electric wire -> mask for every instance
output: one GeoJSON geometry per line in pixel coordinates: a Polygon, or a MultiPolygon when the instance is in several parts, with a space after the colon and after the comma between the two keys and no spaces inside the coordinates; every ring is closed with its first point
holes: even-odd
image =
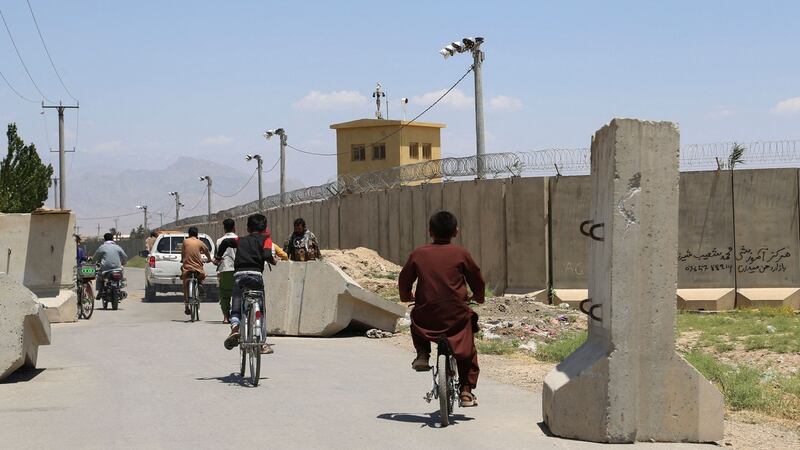
{"type": "Polygon", "coordinates": [[[30,0],[26,0],[30,13],[43,46],[48,58],[55,73],[60,83],[69,96],[78,103],[78,100],[72,95],[70,91],[65,84],[60,74],[55,65],[44,39],[31,5],[30,0]]]}
{"type": "Polygon", "coordinates": [[[0,76],[4,81],[9,88],[13,92],[20,98],[28,102],[34,103],[38,103],[37,101],[33,100],[30,99],[24,96],[18,91],[14,88],[2,72],[1,70],[0,72],[0,76]]]}
{"type": "Polygon", "coordinates": [[[1,9],[0,11],[0,17],[3,22],[16,53],[28,77],[32,83],[43,99],[51,103],[55,103],[46,97],[33,78],[28,68],[23,59],[4,16],[1,9]]]}
{"type": "MultiPolygon", "coordinates": [[[[473,67],[471,65],[466,72],[435,101],[409,121],[402,125],[396,130],[380,139],[365,146],[367,148],[381,142],[385,142],[390,137],[398,133],[403,129],[413,123],[439,103],[443,99],[465,79],[469,73],[473,71],[473,67]]],[[[329,153],[319,153],[300,149],[286,143],[286,146],[296,151],[310,155],[321,156],[337,156],[341,154],[350,154],[350,150],[341,152],[329,153]]]]}
{"type": "Polygon", "coordinates": [[[193,207],[189,208],[184,207],[184,210],[188,211],[192,211],[196,209],[205,198],[206,196],[206,190],[204,189],[198,201],[193,207]]]}
{"type": "Polygon", "coordinates": [[[77,219],[82,220],[97,220],[112,219],[116,218],[132,216],[132,215],[141,214],[141,212],[137,211],[135,212],[124,214],[118,214],[109,216],[101,217],[80,217],[77,219]]]}
{"type": "Polygon", "coordinates": [[[255,169],[248,180],[234,193],[229,195],[222,194],[218,192],[212,188],[212,193],[216,194],[217,196],[225,198],[229,198],[234,197],[240,193],[248,186],[255,176],[257,172],[257,169],[255,169]]]}

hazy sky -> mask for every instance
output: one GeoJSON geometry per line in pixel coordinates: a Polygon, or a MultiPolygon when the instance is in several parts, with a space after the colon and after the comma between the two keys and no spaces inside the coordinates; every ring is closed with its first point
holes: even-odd
{"type": "MultiPolygon", "coordinates": [[[[292,145],[314,151],[334,151],[335,136],[329,124],[373,115],[372,89],[379,80],[390,97],[390,118],[401,117],[400,97],[412,98],[407,114],[413,116],[464,73],[471,61],[466,54],[443,60],[437,51],[452,40],[474,35],[484,36],[487,152],[588,146],[592,132],[616,116],[676,121],[680,124],[683,144],[735,140],[747,141],[798,138],[800,121],[799,3],[738,1],[602,2],[379,2],[139,1],[131,2],[30,0],[49,49],[66,85],[81,102],[79,138],[69,171],[75,174],[99,161],[114,161],[117,169],[165,166],[184,154],[231,164],[249,173],[253,167],[242,159],[246,152],[261,152],[270,164],[277,156],[277,141],[266,142],[261,134],[266,128],[285,127],[292,145]]],[[[0,7],[34,79],[49,99],[70,101],[51,68],[24,0],[1,0],[0,7]]],[[[443,152],[446,157],[474,153],[473,89],[471,76],[424,120],[444,122],[443,152]]],[[[49,161],[48,145],[57,146],[56,113],[20,99],[4,84],[0,84],[0,123],[17,122],[25,141],[34,141],[49,161]]],[[[334,158],[312,157],[289,150],[288,175],[308,185],[323,183],[336,175],[334,158]]],[[[25,74],[4,29],[0,27],[0,70],[21,94],[38,102],[42,99],[25,74]]],[[[68,147],[75,146],[75,111],[67,112],[68,147]]]]}

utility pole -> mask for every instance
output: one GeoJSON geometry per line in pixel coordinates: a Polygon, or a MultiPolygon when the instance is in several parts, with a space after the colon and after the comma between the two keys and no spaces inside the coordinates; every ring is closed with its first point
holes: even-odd
{"type": "Polygon", "coordinates": [[[120,231],[118,227],[118,222],[119,218],[115,216],[114,221],[115,225],[114,228],[116,236],[114,237],[121,235],[120,231]]]}
{"type": "Polygon", "coordinates": [[[479,48],[484,41],[483,37],[475,37],[473,38],[465,38],[460,42],[453,42],[440,50],[439,53],[446,59],[456,53],[472,52],[473,62],[472,68],[474,79],[475,101],[476,131],[476,142],[477,178],[481,179],[485,177],[485,165],[483,159],[485,152],[484,126],[483,105],[482,76],[482,63],[485,57],[484,52],[479,48]]]}
{"type": "Polygon", "coordinates": [[[59,105],[46,105],[42,101],[42,109],[57,109],[58,113],[59,133],[59,178],[61,182],[60,184],[59,197],[59,209],[66,209],[66,171],[64,129],[64,109],[78,109],[80,104],[72,106],[62,105],[59,101],[59,105]]]}
{"type": "Polygon", "coordinates": [[[100,232],[101,226],[98,222],[97,227],[97,235],[98,237],[100,236],[100,232]]]}
{"type": "Polygon", "coordinates": [[[259,211],[263,211],[263,186],[262,182],[263,168],[263,161],[260,155],[254,155],[246,154],[246,161],[256,160],[257,164],[258,182],[258,207],[259,211]]]}
{"type": "Polygon", "coordinates": [[[163,227],[163,212],[160,212],[158,213],[160,217],[160,227],[163,227]]]}
{"type": "Polygon", "coordinates": [[[142,209],[144,214],[143,223],[143,228],[146,235],[148,232],[147,214],[148,210],[148,206],[146,205],[136,205],[137,209],[142,209]]]}
{"type": "Polygon", "coordinates": [[[207,181],[207,187],[208,193],[207,191],[208,210],[207,223],[210,224],[212,220],[212,202],[211,198],[212,192],[212,180],[210,176],[201,176],[200,181],[207,181]]]}
{"type": "Polygon", "coordinates": [[[474,60],[473,66],[475,101],[476,133],[477,161],[477,176],[481,179],[485,177],[484,157],[485,153],[484,122],[483,100],[482,79],[482,64],[484,57],[484,53],[479,49],[480,43],[479,41],[476,46],[472,48],[472,52],[474,60]]]}
{"type": "Polygon", "coordinates": [[[285,205],[286,201],[285,194],[285,151],[287,144],[287,136],[283,128],[278,128],[274,130],[269,130],[264,133],[265,138],[268,140],[273,136],[277,134],[280,138],[280,189],[281,205],[285,205]]]}
{"type": "Polygon", "coordinates": [[[58,179],[59,178],[56,177],[52,178],[54,189],[54,209],[58,209],[58,179]]]}
{"type": "Polygon", "coordinates": [[[171,195],[175,197],[175,209],[176,215],[175,213],[176,220],[175,218],[176,224],[179,220],[179,215],[180,207],[186,205],[183,205],[180,201],[180,197],[178,191],[174,191],[169,193],[169,195],[171,195]]]}

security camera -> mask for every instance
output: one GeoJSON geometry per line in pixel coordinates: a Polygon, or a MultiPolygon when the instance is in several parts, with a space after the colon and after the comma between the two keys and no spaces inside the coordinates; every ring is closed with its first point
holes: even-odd
{"type": "Polygon", "coordinates": [[[451,56],[450,52],[446,49],[444,48],[440,50],[439,53],[446,59],[451,56]]]}
{"type": "Polygon", "coordinates": [[[402,98],[401,101],[401,103],[406,104],[410,101],[409,100],[408,98],[402,98]]]}
{"type": "Polygon", "coordinates": [[[466,48],[470,49],[475,46],[475,42],[473,39],[469,38],[465,38],[461,40],[466,47],[466,48]]]}
{"type": "Polygon", "coordinates": [[[449,45],[447,45],[444,49],[452,56],[457,52],[457,48],[451,44],[449,45]]]}
{"type": "Polygon", "coordinates": [[[278,135],[281,135],[285,133],[284,129],[280,128],[279,128],[275,130],[274,129],[274,133],[278,135]]]}
{"type": "Polygon", "coordinates": [[[464,51],[465,49],[465,48],[464,44],[456,42],[451,43],[451,45],[454,49],[460,53],[464,51]]]}
{"type": "Polygon", "coordinates": [[[275,134],[273,130],[268,130],[262,135],[267,139],[269,139],[275,134]]]}
{"type": "Polygon", "coordinates": [[[246,157],[246,161],[249,161],[253,159],[253,155],[247,154],[246,157]]]}

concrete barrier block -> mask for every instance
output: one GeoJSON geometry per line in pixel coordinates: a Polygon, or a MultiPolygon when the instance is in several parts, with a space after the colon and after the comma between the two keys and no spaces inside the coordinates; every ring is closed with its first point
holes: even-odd
{"type": "Polygon", "coordinates": [[[0,381],[21,367],[36,367],[39,345],[49,345],[51,340],[50,325],[42,305],[38,303],[35,295],[29,290],[4,273],[0,273],[0,381]]]}
{"type": "Polygon", "coordinates": [[[675,351],[675,288],[677,283],[678,215],[678,160],[679,138],[677,127],[670,122],[649,122],[627,119],[616,119],[595,134],[591,147],[592,227],[587,231],[590,314],[587,341],[545,377],[542,396],[544,421],[553,434],[567,438],[613,443],[641,441],[683,442],[709,442],[723,438],[723,399],[721,393],[675,351]]]}
{"type": "Polygon", "coordinates": [[[698,311],[725,311],[734,309],[735,303],[735,298],[734,289],[724,288],[706,288],[702,289],[677,289],[677,308],[681,310],[698,311]]]}
{"type": "Polygon", "coordinates": [[[45,306],[45,312],[50,323],[54,323],[77,322],[77,294],[71,290],[60,290],[57,295],[48,297],[40,296],[38,302],[45,306]]]}
{"type": "Polygon", "coordinates": [[[555,289],[553,295],[553,304],[557,305],[565,302],[571,306],[569,307],[578,308],[580,302],[588,298],[588,289],[555,289]]]}
{"type": "Polygon", "coordinates": [[[405,315],[406,308],[365,290],[339,268],[329,262],[322,260],[301,263],[293,262],[283,262],[271,270],[264,273],[267,285],[266,295],[267,323],[268,334],[277,335],[314,336],[329,337],[352,325],[394,332],[397,320],[405,315]]]}
{"type": "Polygon", "coordinates": [[[738,294],[739,306],[746,308],[779,307],[788,306],[795,310],[800,310],[800,288],[740,288],[738,294]]]}

